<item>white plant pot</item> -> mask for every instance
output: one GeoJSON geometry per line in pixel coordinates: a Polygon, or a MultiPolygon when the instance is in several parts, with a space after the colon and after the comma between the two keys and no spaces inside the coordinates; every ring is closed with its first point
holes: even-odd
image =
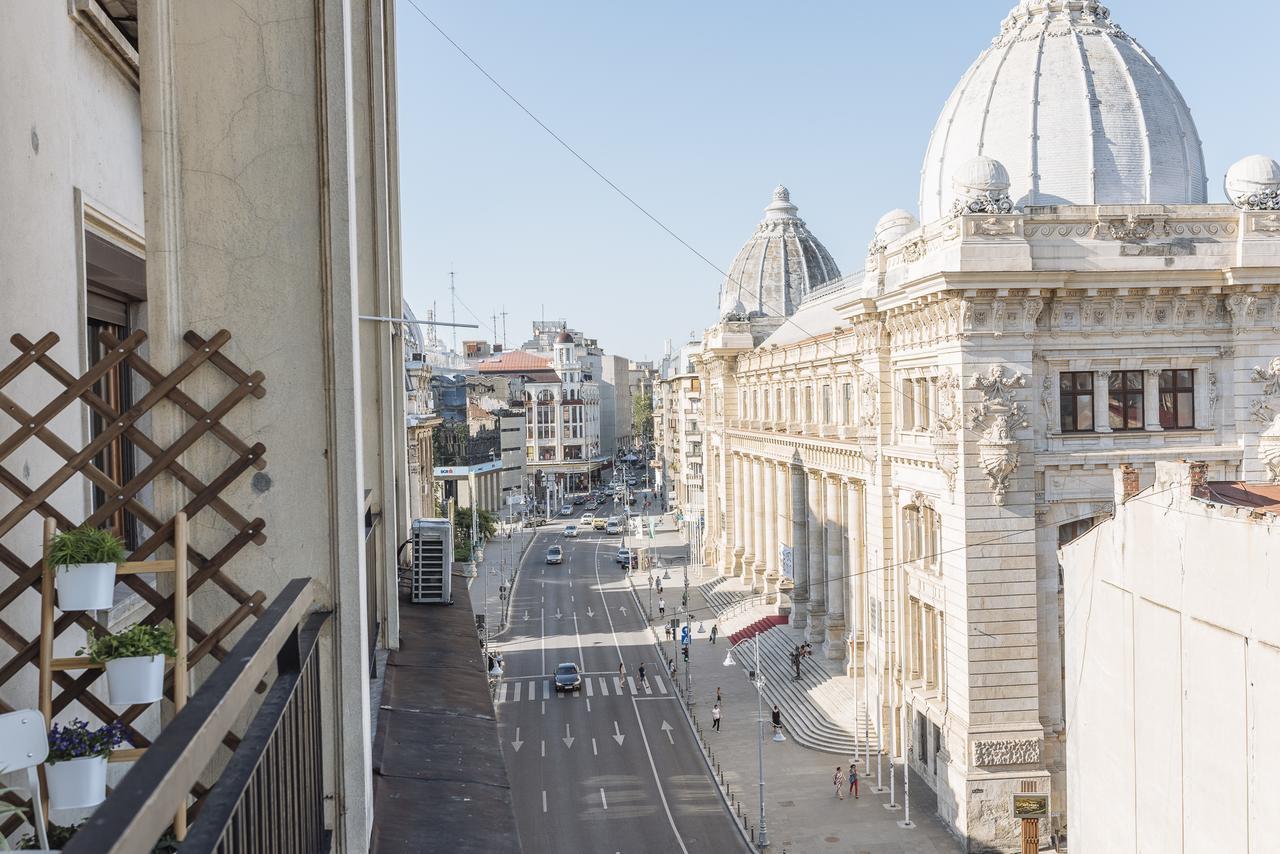
{"type": "Polygon", "coordinates": [[[114,562],[60,565],[55,568],[55,585],[58,607],[64,611],[99,610],[112,608],[117,566],[114,562]]]}
{"type": "Polygon", "coordinates": [[[105,665],[109,690],[109,701],[111,705],[118,706],[157,702],[162,698],[165,660],[163,655],[111,659],[105,665]]]}
{"type": "Polygon", "coordinates": [[[107,756],[92,756],[60,761],[52,764],[46,764],[45,769],[49,795],[49,806],[51,810],[82,808],[96,806],[106,799],[107,756]]]}

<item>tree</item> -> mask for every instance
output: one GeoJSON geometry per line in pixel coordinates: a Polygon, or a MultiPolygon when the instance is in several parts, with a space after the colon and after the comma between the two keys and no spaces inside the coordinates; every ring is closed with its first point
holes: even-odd
{"type": "MultiPolygon", "coordinates": [[[[472,545],[471,541],[472,523],[472,511],[470,507],[456,507],[454,517],[454,559],[460,563],[472,560],[472,545]]],[[[497,519],[495,513],[480,509],[476,521],[476,533],[479,545],[494,537],[497,530],[497,519]]]]}
{"type": "Polygon", "coordinates": [[[642,392],[633,398],[633,411],[632,415],[633,435],[639,440],[649,444],[653,438],[653,403],[651,394],[642,392]]]}

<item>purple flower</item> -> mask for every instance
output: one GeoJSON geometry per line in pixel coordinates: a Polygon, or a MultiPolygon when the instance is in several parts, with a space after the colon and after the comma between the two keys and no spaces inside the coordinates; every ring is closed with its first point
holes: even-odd
{"type": "Polygon", "coordinates": [[[49,747],[48,764],[79,758],[108,755],[113,748],[123,743],[125,739],[123,722],[117,720],[93,730],[89,729],[89,722],[76,718],[66,725],[54,724],[48,735],[49,747]]]}

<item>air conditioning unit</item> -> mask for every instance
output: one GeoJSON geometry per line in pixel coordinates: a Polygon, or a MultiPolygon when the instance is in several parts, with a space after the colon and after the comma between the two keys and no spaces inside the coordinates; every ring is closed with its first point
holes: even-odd
{"type": "Polygon", "coordinates": [[[453,532],[451,522],[447,519],[417,519],[412,522],[410,601],[414,603],[436,603],[451,604],[451,583],[453,559],[453,532]]]}

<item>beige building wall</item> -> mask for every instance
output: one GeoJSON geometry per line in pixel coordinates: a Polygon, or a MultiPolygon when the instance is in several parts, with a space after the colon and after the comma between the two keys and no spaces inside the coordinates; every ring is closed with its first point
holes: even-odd
{"type": "Polygon", "coordinates": [[[1280,516],[1219,502],[1192,489],[1195,473],[1185,464],[1159,463],[1152,487],[1126,499],[1118,494],[1115,516],[1061,549],[1066,585],[1067,796],[1070,800],[1072,848],[1093,852],[1164,851],[1177,852],[1220,851],[1261,852],[1273,849],[1273,820],[1280,788],[1273,770],[1280,740],[1270,723],[1280,717],[1280,636],[1274,616],[1280,605],[1273,569],[1280,564],[1280,516]]]}

